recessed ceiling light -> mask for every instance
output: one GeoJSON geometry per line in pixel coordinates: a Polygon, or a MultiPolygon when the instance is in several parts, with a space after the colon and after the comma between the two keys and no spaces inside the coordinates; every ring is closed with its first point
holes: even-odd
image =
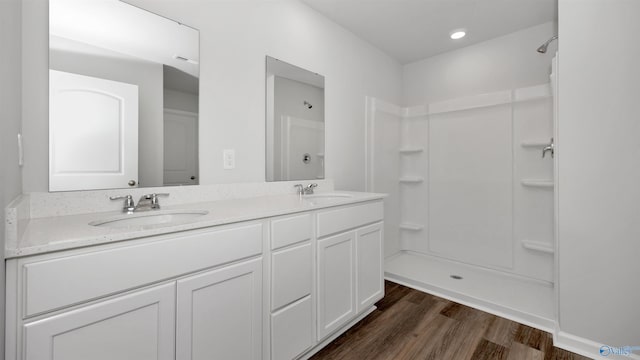
{"type": "Polygon", "coordinates": [[[456,29],[458,30],[453,30],[450,34],[450,38],[454,40],[457,40],[463,38],[466,34],[466,30],[464,29],[456,29]]]}

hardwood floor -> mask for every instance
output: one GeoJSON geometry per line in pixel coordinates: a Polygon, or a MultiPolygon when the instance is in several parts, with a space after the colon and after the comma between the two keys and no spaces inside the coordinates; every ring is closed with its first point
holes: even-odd
{"type": "Polygon", "coordinates": [[[381,359],[407,360],[411,359],[456,360],[472,359],[477,360],[493,359],[504,360],[580,360],[588,358],[554,347],[550,334],[512,321],[387,281],[385,285],[385,297],[376,304],[378,308],[355,326],[336,339],[311,358],[315,360],[360,359],[366,360],[381,359]]]}

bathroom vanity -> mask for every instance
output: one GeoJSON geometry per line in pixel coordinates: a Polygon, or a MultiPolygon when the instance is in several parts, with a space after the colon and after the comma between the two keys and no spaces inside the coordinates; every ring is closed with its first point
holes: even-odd
{"type": "Polygon", "coordinates": [[[383,195],[366,193],[333,193],[314,196],[278,195],[171,206],[154,214],[196,213],[200,215],[158,224],[123,224],[98,221],[127,216],[112,212],[80,214],[30,219],[24,224],[14,247],[7,246],[7,269],[6,358],[30,360],[117,359],[284,359],[307,358],[373,310],[375,302],[383,297],[383,195]]]}

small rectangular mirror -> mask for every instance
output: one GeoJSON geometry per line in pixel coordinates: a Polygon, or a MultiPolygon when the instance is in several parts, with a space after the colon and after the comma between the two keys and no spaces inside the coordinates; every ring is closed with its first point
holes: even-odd
{"type": "Polygon", "coordinates": [[[311,180],[324,178],[325,159],[324,154],[325,147],[324,94],[324,76],[287,63],[267,55],[266,63],[266,181],[311,180]]]}
{"type": "Polygon", "coordinates": [[[192,28],[118,0],[50,0],[49,29],[49,191],[62,191],[198,184],[199,40],[199,32],[192,28]]]}

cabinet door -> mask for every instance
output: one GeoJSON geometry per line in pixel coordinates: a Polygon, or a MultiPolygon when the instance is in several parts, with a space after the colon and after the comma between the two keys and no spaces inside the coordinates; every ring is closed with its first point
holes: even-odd
{"type": "Polygon", "coordinates": [[[176,359],[202,360],[221,359],[260,359],[262,352],[262,259],[257,259],[225,267],[178,281],[176,359]]]}
{"type": "Polygon", "coordinates": [[[132,293],[30,323],[25,325],[25,360],[31,360],[148,360],[167,360],[174,359],[175,320],[175,284],[171,283],[132,293]]]}
{"type": "Polygon", "coordinates": [[[349,232],[318,241],[318,340],[322,339],[349,321],[356,313],[355,288],[355,232],[349,232]]]}
{"type": "Polygon", "coordinates": [[[358,313],[370,307],[384,296],[383,271],[383,261],[382,257],[383,241],[383,227],[381,222],[373,225],[358,229],[356,239],[357,290],[357,311],[358,313]]]}

